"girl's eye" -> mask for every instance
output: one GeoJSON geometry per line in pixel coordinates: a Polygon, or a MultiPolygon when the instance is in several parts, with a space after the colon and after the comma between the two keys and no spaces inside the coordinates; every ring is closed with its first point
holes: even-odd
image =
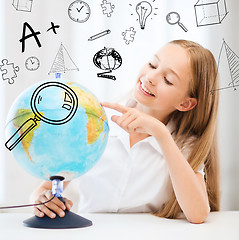
{"type": "Polygon", "coordinates": [[[167,85],[173,85],[172,82],[171,82],[165,77],[164,76],[164,80],[167,85]]]}
{"type": "Polygon", "coordinates": [[[152,69],[156,69],[156,67],[150,62],[149,61],[149,65],[152,69]]]}

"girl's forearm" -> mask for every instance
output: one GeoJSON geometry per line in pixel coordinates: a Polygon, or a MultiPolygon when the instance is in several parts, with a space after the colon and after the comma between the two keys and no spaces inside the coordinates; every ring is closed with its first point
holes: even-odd
{"type": "Polygon", "coordinates": [[[195,173],[177,146],[171,135],[168,130],[163,132],[159,130],[160,132],[158,135],[156,132],[156,138],[161,147],[164,156],[168,165],[169,171],[170,176],[175,194],[178,202],[187,219],[191,222],[200,223],[204,221],[208,215],[210,210],[206,189],[204,180],[203,176],[199,173],[195,173]]]}

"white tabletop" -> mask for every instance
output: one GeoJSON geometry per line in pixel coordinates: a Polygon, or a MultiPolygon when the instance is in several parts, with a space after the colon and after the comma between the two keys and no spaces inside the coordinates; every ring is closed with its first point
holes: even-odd
{"type": "Polygon", "coordinates": [[[30,214],[16,213],[0,213],[0,229],[1,239],[8,240],[17,240],[22,239],[26,240],[30,239],[37,240],[51,240],[55,239],[80,240],[128,240],[126,239],[135,240],[165,240],[163,239],[178,240],[182,239],[185,240],[194,240],[198,239],[203,240],[211,239],[220,240],[239,240],[239,211],[233,211],[229,212],[219,212],[211,213],[204,224],[192,224],[184,220],[172,220],[156,217],[150,214],[82,214],[81,216],[89,219],[93,222],[93,226],[85,228],[75,229],[38,229],[25,227],[22,222],[24,220],[32,216],[30,214]]]}

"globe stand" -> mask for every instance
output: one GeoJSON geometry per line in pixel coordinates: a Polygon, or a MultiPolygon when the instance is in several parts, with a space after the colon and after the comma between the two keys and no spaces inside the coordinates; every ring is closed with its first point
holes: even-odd
{"type": "MultiPolygon", "coordinates": [[[[78,228],[88,227],[92,225],[91,221],[76,214],[70,211],[66,210],[65,211],[65,216],[63,217],[59,217],[58,215],[54,218],[53,219],[45,215],[44,217],[40,217],[34,216],[30,218],[23,221],[24,225],[27,227],[37,228],[54,229],[78,228]]],[[[63,190],[63,185],[62,180],[64,180],[64,178],[57,176],[56,176],[49,178],[53,181],[52,184],[52,194],[59,198],[62,202],[64,202],[63,197],[62,199],[61,194],[63,190]]]]}

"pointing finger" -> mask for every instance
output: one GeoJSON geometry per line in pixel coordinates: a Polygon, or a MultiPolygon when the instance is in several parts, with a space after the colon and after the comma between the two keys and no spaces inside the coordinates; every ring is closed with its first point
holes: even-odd
{"type": "Polygon", "coordinates": [[[102,103],[101,104],[101,105],[108,108],[113,109],[119,112],[124,113],[128,111],[128,108],[119,104],[116,103],[104,102],[102,103]]]}

